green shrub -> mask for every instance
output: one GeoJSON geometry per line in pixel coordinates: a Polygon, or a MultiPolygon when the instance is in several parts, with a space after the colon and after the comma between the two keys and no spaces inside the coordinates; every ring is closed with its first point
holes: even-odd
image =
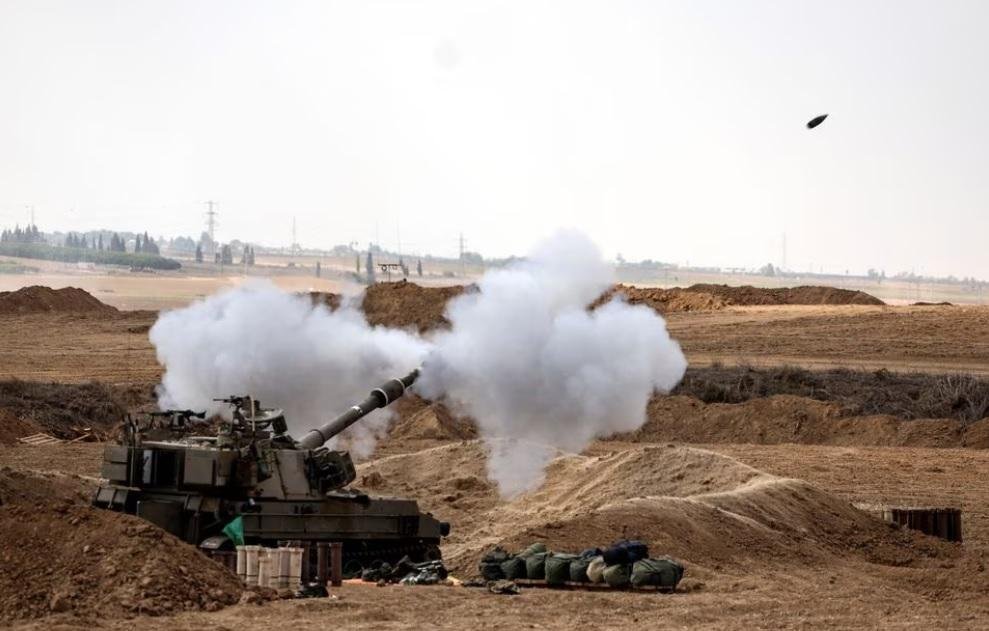
{"type": "Polygon", "coordinates": [[[153,254],[54,246],[41,243],[26,243],[6,242],[0,244],[0,255],[24,258],[58,261],[71,263],[86,262],[97,264],[116,265],[163,270],[177,270],[182,266],[178,261],[153,254]]]}

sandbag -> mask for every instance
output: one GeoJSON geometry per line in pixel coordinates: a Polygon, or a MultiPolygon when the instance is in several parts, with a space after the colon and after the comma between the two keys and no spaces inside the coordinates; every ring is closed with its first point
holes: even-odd
{"type": "Polygon", "coordinates": [[[599,556],[592,559],[591,560],[587,568],[586,572],[589,582],[596,583],[601,583],[604,581],[603,577],[603,573],[607,566],[603,558],[599,556]]]}
{"type": "Polygon", "coordinates": [[[534,553],[525,557],[526,577],[531,580],[541,580],[545,578],[545,562],[548,553],[543,552],[541,553],[534,553]]]}
{"type": "Polygon", "coordinates": [[[579,555],[582,558],[586,558],[590,559],[602,554],[601,548],[589,548],[582,551],[579,555]]]}
{"type": "Polygon", "coordinates": [[[518,556],[525,558],[537,554],[543,554],[547,552],[547,549],[544,543],[537,542],[532,544],[522,552],[518,556]]]}
{"type": "Polygon", "coordinates": [[[499,563],[490,563],[482,562],[479,567],[481,575],[486,581],[492,581],[501,580],[505,578],[503,571],[499,563]]]}
{"type": "Polygon", "coordinates": [[[589,582],[590,580],[587,574],[587,569],[593,559],[590,557],[581,557],[572,561],[569,567],[570,581],[575,582],[589,582]]]}
{"type": "Polygon", "coordinates": [[[482,563],[500,563],[510,558],[512,555],[499,546],[485,553],[481,560],[482,563]]]}
{"type": "Polygon", "coordinates": [[[516,556],[502,562],[500,566],[505,579],[510,580],[527,578],[526,563],[524,558],[516,556]]]}
{"type": "Polygon", "coordinates": [[[547,556],[545,562],[545,579],[547,584],[559,586],[570,580],[570,569],[571,563],[579,558],[578,555],[558,553],[554,553],[547,556]]]}
{"type": "Polygon", "coordinates": [[[603,575],[604,580],[610,587],[623,587],[630,584],[631,567],[626,564],[615,565],[609,566],[604,570],[603,575]]]}
{"type": "Polygon", "coordinates": [[[642,541],[628,540],[622,540],[617,542],[602,552],[602,555],[608,565],[631,564],[637,561],[648,557],[648,547],[642,541]]]}
{"type": "Polygon", "coordinates": [[[684,569],[681,564],[669,557],[641,559],[633,564],[631,576],[631,584],[636,587],[653,586],[674,590],[684,574],[684,569]]]}

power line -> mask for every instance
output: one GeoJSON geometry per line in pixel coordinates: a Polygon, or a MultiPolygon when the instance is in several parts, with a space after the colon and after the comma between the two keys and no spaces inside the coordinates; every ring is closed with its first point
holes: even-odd
{"type": "Polygon", "coordinates": [[[211,200],[205,203],[208,209],[206,213],[207,234],[209,235],[211,252],[210,253],[211,257],[215,256],[216,248],[215,229],[218,224],[216,218],[218,213],[214,208],[219,205],[211,200]]]}

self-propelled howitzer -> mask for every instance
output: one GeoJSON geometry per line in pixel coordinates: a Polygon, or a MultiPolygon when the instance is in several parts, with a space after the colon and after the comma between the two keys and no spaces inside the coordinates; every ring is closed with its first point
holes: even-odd
{"type": "Polygon", "coordinates": [[[93,501],[95,506],[135,514],[189,542],[212,550],[233,548],[222,529],[236,517],[241,516],[246,544],[276,545],[278,541],[342,542],[345,565],[355,568],[377,560],[393,562],[406,555],[417,561],[439,558],[439,540],[449,532],[449,525],[421,512],[415,500],[372,496],[346,487],[357,477],[353,462],[348,452],[326,448],[326,442],[371,412],[400,398],[418,377],[417,369],[404,377],[393,379],[375,388],[365,400],[296,441],[289,435],[283,411],[262,408],[257,400],[245,396],[223,399],[233,407],[232,420],[221,420],[218,431],[205,436],[206,423],[189,410],[156,413],[144,422],[127,421],[121,444],[105,447],[102,475],[107,481],[98,488],[93,501]]]}

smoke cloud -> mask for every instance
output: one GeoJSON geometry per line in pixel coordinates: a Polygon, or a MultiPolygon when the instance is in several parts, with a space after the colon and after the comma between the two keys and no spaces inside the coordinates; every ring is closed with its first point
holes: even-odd
{"type": "MultiPolygon", "coordinates": [[[[647,403],[655,391],[668,392],[683,376],[687,364],[678,344],[670,338],[663,319],[648,307],[629,305],[617,298],[589,312],[587,307],[613,283],[613,271],[587,236],[565,231],[539,245],[527,259],[484,275],[477,291],[463,294],[448,305],[447,316],[453,327],[425,339],[411,332],[369,326],[361,312],[347,303],[334,312],[266,283],[247,284],[161,316],[149,333],[165,372],[159,395],[160,407],[222,410],[213,397],[252,394],[266,405],[284,408],[293,434],[297,436],[338,414],[381,382],[425,363],[416,390],[429,399],[442,399],[475,419],[489,452],[488,473],[507,497],[539,486],[546,464],[559,452],[579,452],[595,438],[637,429],[644,423],[647,403]]],[[[348,430],[351,450],[369,454],[377,434],[384,430],[388,418],[378,411],[348,430]]]]}
{"type": "Polygon", "coordinates": [[[475,419],[489,451],[488,472],[504,496],[512,496],[540,485],[546,464],[558,451],[579,452],[594,438],[636,429],[644,423],[646,406],[654,391],[667,392],[683,377],[687,362],[678,344],[669,337],[664,320],[651,309],[614,300],[589,313],[586,307],[613,283],[611,267],[605,263],[595,245],[580,233],[563,232],[539,245],[525,261],[484,275],[477,291],[460,296],[446,309],[452,330],[435,336],[418,387],[426,398],[444,398],[475,419]]]}
{"type": "MultiPolygon", "coordinates": [[[[332,312],[323,306],[313,306],[309,297],[286,293],[267,282],[256,282],[223,292],[181,309],[162,314],[148,335],[166,372],[159,390],[159,407],[224,412],[225,404],[212,402],[215,397],[250,394],[260,399],[263,405],[283,408],[293,434],[297,436],[339,414],[381,382],[419,366],[429,346],[417,336],[398,330],[369,326],[361,312],[347,304],[332,312]]],[[[349,447],[363,456],[373,448],[375,435],[383,430],[387,420],[386,413],[376,412],[348,430],[349,447]]]]}

